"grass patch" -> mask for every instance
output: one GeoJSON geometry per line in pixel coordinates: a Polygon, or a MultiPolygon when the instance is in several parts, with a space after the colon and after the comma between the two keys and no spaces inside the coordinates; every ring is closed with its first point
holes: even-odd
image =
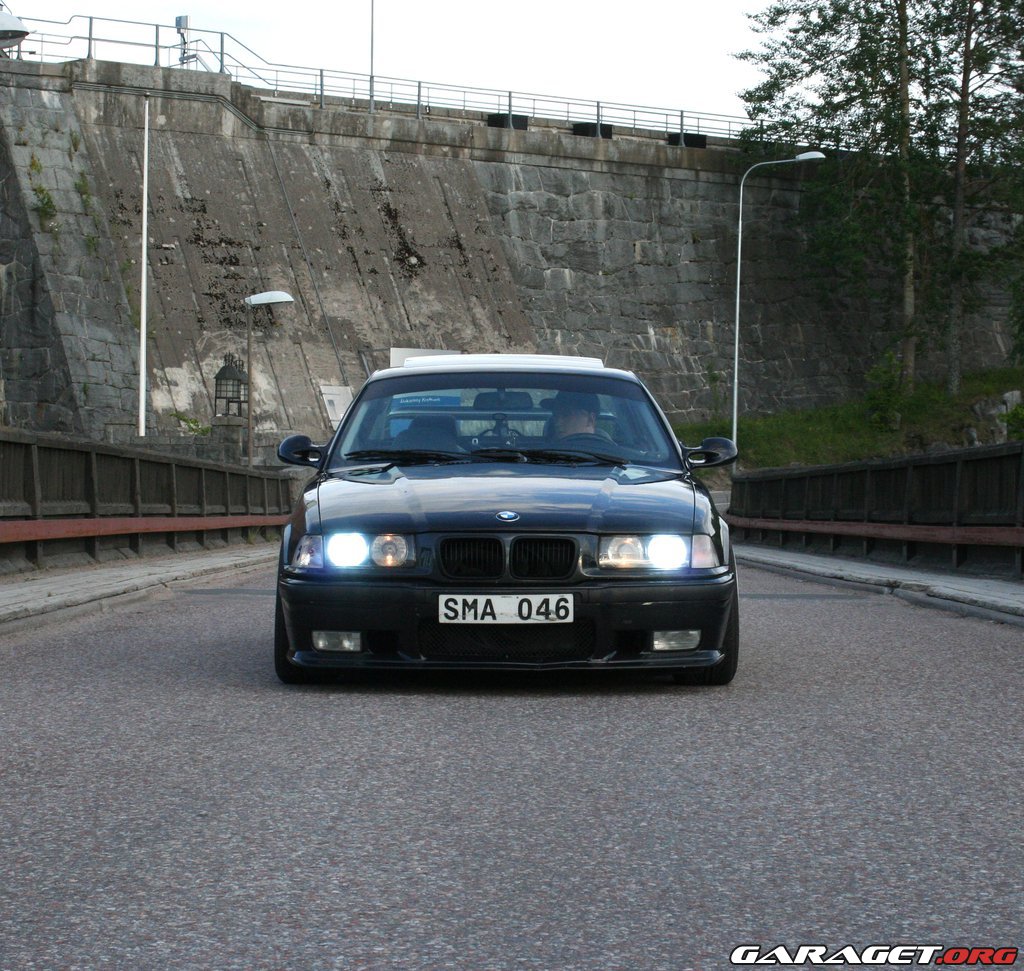
{"type": "MultiPolygon", "coordinates": [[[[740,416],[738,432],[740,447],[739,466],[745,470],[801,465],[823,465],[925,452],[935,445],[964,446],[966,429],[980,425],[971,407],[983,399],[997,397],[1009,391],[1024,390],[1024,367],[1007,367],[964,376],[961,394],[950,397],[941,383],[919,385],[912,394],[886,398],[886,415],[880,416],[871,396],[828,407],[763,416],[740,416]]],[[[675,426],[678,437],[688,445],[697,445],[705,436],[730,436],[731,418],[725,417],[675,426]]],[[[1016,421],[1010,422],[1011,438],[1018,427],[1016,421]]]]}

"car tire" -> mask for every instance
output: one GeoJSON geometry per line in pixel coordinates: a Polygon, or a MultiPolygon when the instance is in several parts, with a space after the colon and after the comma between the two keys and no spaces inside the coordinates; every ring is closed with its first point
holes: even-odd
{"type": "Polygon", "coordinates": [[[724,657],[712,667],[692,668],[673,673],[673,679],[676,684],[695,686],[721,686],[729,684],[733,679],[737,671],[739,648],[739,615],[738,590],[734,587],[727,625],[721,648],[724,657]]]}
{"type": "Polygon", "coordinates": [[[274,660],[276,674],[281,682],[291,685],[315,683],[318,679],[317,673],[306,670],[292,663],[289,659],[290,644],[279,593],[276,599],[274,634],[274,660]]]}

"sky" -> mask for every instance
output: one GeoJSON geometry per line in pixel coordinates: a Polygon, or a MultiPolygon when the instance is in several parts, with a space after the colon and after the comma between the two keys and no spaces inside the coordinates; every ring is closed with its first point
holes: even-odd
{"type": "MultiPolygon", "coordinates": [[[[758,81],[759,72],[735,58],[735,53],[758,45],[746,15],[766,8],[769,0],[634,0],[626,6],[593,0],[517,0],[505,3],[482,0],[297,0],[285,3],[262,0],[208,0],[204,3],[125,0],[4,0],[14,15],[64,22],[77,15],[174,25],[176,16],[189,15],[191,28],[227,33],[270,62],[370,74],[370,13],[373,8],[374,75],[396,78],[710,114],[745,115],[738,92],[758,81]]],[[[80,20],[75,32],[86,33],[80,20]]]]}

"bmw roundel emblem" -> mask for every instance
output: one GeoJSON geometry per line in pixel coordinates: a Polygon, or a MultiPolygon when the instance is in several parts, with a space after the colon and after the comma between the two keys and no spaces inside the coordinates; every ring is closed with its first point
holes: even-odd
{"type": "Polygon", "coordinates": [[[500,521],[509,523],[518,521],[520,518],[519,514],[513,511],[506,510],[497,513],[496,518],[500,521]]]}

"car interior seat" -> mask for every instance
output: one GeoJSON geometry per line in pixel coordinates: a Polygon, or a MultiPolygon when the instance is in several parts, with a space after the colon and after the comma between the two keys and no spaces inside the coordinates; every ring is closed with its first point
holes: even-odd
{"type": "Polygon", "coordinates": [[[449,451],[462,450],[458,441],[456,423],[453,417],[445,415],[422,415],[412,419],[409,426],[395,437],[394,443],[397,448],[406,449],[419,449],[449,451]]]}

